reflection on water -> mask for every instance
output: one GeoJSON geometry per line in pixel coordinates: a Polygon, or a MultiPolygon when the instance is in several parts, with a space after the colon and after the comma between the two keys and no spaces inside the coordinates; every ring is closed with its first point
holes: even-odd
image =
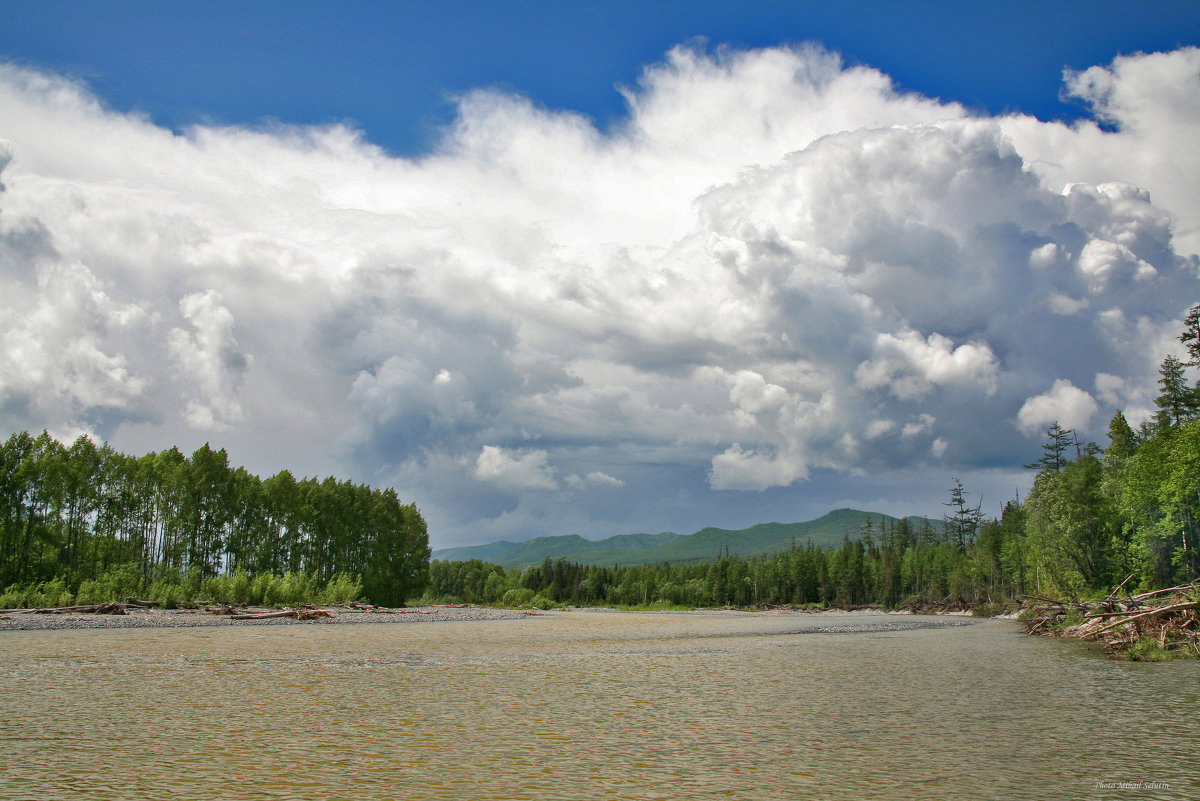
{"type": "Polygon", "coordinates": [[[1108,661],[1080,644],[1022,636],[1013,622],[934,621],[896,616],[602,613],[568,612],[509,621],[347,626],[7,632],[0,638],[0,799],[330,799],[655,799],[1200,798],[1200,663],[1137,664],[1108,661]]]}

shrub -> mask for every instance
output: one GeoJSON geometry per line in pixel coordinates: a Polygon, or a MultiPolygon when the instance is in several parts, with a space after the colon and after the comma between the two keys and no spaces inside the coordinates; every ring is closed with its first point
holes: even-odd
{"type": "Polygon", "coordinates": [[[533,590],[522,588],[511,589],[505,592],[502,599],[502,604],[507,607],[516,608],[525,608],[530,606],[535,596],[533,590]]]}
{"type": "Polygon", "coordinates": [[[265,606],[278,606],[279,588],[279,577],[271,573],[264,573],[255,576],[252,583],[251,594],[253,598],[253,604],[265,606]]]}
{"type": "Polygon", "coordinates": [[[49,582],[27,585],[23,587],[19,585],[11,585],[0,596],[0,608],[48,608],[74,605],[74,596],[60,578],[49,582]]]}
{"type": "Polygon", "coordinates": [[[1153,638],[1142,638],[1129,647],[1124,653],[1124,657],[1131,661],[1144,661],[1153,662],[1170,660],[1174,657],[1171,652],[1160,647],[1157,641],[1153,638]]]}
{"type": "Polygon", "coordinates": [[[328,583],[321,594],[321,602],[326,604],[341,603],[347,603],[358,600],[362,596],[363,588],[361,579],[358,575],[353,576],[344,572],[339,574],[328,583]]]}
{"type": "Polygon", "coordinates": [[[529,603],[530,607],[535,607],[539,609],[557,609],[563,606],[548,596],[541,594],[533,596],[529,603]]]}

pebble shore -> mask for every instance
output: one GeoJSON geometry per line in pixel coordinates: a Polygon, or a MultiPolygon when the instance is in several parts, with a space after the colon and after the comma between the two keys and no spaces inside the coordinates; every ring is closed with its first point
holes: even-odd
{"type": "MultiPolygon", "coordinates": [[[[305,626],[375,624],[411,624],[428,622],[511,620],[530,615],[528,611],[480,607],[425,606],[373,611],[358,611],[333,607],[328,609],[332,617],[301,621],[290,618],[276,618],[253,620],[232,618],[228,615],[197,610],[169,610],[128,608],[124,615],[84,614],[49,614],[26,611],[11,611],[0,613],[0,632],[7,631],[69,630],[74,629],[109,629],[265,625],[300,625],[305,626]]],[[[271,610],[238,610],[243,611],[275,611],[271,610]]]]}

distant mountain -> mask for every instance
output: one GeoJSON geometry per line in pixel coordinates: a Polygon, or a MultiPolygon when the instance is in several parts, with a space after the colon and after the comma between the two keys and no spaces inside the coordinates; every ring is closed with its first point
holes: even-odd
{"type": "MultiPolygon", "coordinates": [[[[554,560],[561,558],[584,564],[620,565],[699,562],[714,559],[724,552],[746,556],[782,551],[810,543],[819,548],[840,545],[845,537],[856,539],[861,535],[864,523],[869,519],[877,538],[881,520],[892,526],[899,518],[851,509],[838,509],[812,521],[796,523],[766,523],[739,530],[706,528],[689,535],[670,533],[620,535],[597,541],[587,540],[577,535],[539,537],[522,543],[498,542],[482,545],[435,550],[432,558],[445,561],[467,561],[473,559],[499,564],[508,569],[540,564],[547,558],[554,560]]],[[[909,518],[914,528],[918,529],[926,522],[925,518],[909,518]]],[[[941,521],[928,521],[936,528],[940,528],[941,521]]]]}

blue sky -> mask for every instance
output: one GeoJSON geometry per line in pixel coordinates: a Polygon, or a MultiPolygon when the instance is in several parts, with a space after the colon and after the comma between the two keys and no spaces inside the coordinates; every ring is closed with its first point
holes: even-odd
{"type": "Polygon", "coordinates": [[[453,97],[475,88],[496,86],[528,96],[544,106],[582,111],[601,124],[624,116],[624,102],[616,87],[635,84],[642,69],[675,45],[698,38],[745,49],[814,40],[840,52],[849,64],[864,63],[889,74],[900,87],[993,113],[1021,111],[1046,119],[1075,118],[1081,109],[1059,101],[1062,68],[1084,69],[1126,52],[1168,50],[1200,41],[1200,8],[1192,2],[907,2],[654,2],[618,0],[599,2],[448,0],[441,2],[191,2],[7,0],[0,9],[0,53],[13,60],[81,76],[115,108],[141,110],[161,124],[177,128],[200,122],[259,124],[268,119],[312,125],[347,120],[366,132],[368,139],[396,153],[416,154],[436,143],[439,130],[454,119],[453,97]]]}
{"type": "Polygon", "coordinates": [[[1099,443],[1116,408],[1137,422],[1152,411],[1158,363],[1174,348],[1183,312],[1200,299],[1200,5],[1193,3],[474,3],[98,3],[5,1],[0,14],[0,433],[47,429],[64,440],[85,433],[132,453],[211,443],[262,476],[281,470],[394,486],[425,512],[435,547],[554,534],[606,535],[809,519],[843,505],[896,514],[939,514],[954,477],[991,513],[1026,488],[1044,428],[1056,420],[1099,443]]]}

